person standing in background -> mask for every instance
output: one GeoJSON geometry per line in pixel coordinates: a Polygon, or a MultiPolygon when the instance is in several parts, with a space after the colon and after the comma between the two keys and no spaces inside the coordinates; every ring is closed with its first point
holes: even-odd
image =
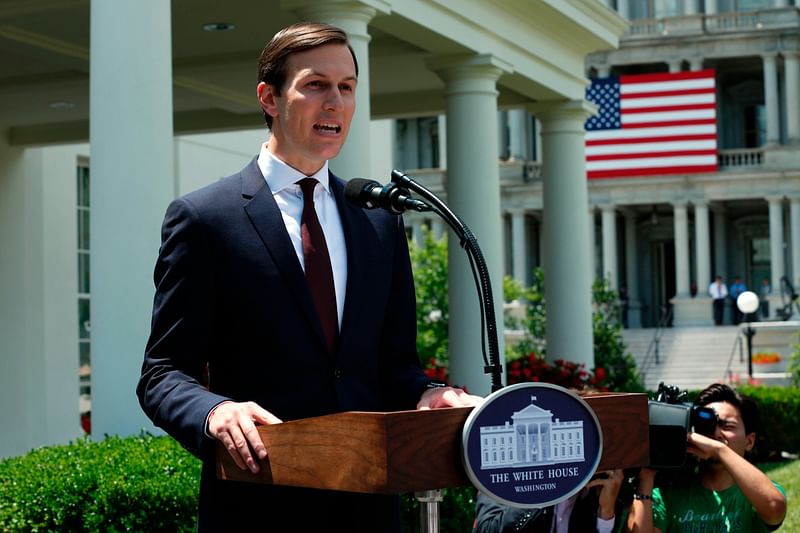
{"type": "Polygon", "coordinates": [[[713,301],[713,317],[715,325],[720,326],[723,322],[725,301],[728,295],[727,287],[723,281],[721,276],[717,275],[714,281],[709,285],[708,291],[713,301]]]}

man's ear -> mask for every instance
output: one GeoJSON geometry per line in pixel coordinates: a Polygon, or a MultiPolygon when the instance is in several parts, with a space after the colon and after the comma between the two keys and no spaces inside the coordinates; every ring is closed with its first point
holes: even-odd
{"type": "Polygon", "coordinates": [[[746,451],[751,451],[755,445],[756,441],[756,433],[752,432],[746,435],[746,451]]]}
{"type": "Polygon", "coordinates": [[[276,100],[275,87],[264,82],[260,82],[257,86],[257,93],[260,105],[263,111],[270,116],[274,118],[278,115],[277,103],[276,100]]]}

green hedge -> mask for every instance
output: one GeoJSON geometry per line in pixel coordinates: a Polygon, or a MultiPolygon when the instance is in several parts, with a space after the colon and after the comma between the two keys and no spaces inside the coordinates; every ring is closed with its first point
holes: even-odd
{"type": "Polygon", "coordinates": [[[798,429],[800,425],[800,389],[793,387],[759,386],[741,385],[736,388],[741,393],[753,399],[758,405],[761,422],[761,432],[758,436],[757,448],[758,452],[758,460],[763,460],[775,458],[783,451],[794,453],[800,452],[800,433],[798,429]]]}
{"type": "Polygon", "coordinates": [[[195,530],[200,471],[200,462],[183,449],[170,437],[141,436],[128,438],[109,437],[99,442],[80,440],[69,445],[40,448],[25,455],[0,461],[0,532],[38,532],[42,531],[87,532],[148,531],[190,532],[195,530]]]}

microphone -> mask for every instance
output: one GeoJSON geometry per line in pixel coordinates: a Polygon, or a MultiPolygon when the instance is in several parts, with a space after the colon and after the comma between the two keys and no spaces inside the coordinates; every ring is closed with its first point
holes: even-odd
{"type": "Polygon", "coordinates": [[[412,210],[422,212],[431,211],[431,207],[423,201],[411,197],[409,191],[392,183],[383,186],[376,181],[362,178],[353,178],[347,182],[344,193],[346,199],[356,206],[368,209],[382,208],[397,216],[408,210],[412,210]]]}

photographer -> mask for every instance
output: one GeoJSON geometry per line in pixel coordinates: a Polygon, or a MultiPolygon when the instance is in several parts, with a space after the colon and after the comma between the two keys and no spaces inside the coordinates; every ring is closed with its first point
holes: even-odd
{"type": "Polygon", "coordinates": [[[627,531],[661,533],[699,531],[727,532],[738,531],[772,531],[780,527],[786,512],[786,497],[782,487],[768,479],[765,474],[743,457],[752,449],[756,440],[757,411],[755,405],[724,384],[712,384],[700,393],[694,404],[713,409],[717,416],[717,426],[711,436],[689,432],[687,451],[701,461],[699,468],[692,476],[673,485],[654,488],[656,471],[644,467],[640,472],[638,491],[635,495],[627,522],[627,531]]]}
{"type": "Polygon", "coordinates": [[[480,493],[477,498],[475,527],[473,533],[539,532],[572,533],[585,533],[590,532],[609,533],[618,529],[622,512],[622,504],[617,497],[623,481],[623,470],[614,470],[601,473],[593,479],[579,492],[567,500],[556,505],[537,509],[525,509],[500,503],[480,493]]]}

